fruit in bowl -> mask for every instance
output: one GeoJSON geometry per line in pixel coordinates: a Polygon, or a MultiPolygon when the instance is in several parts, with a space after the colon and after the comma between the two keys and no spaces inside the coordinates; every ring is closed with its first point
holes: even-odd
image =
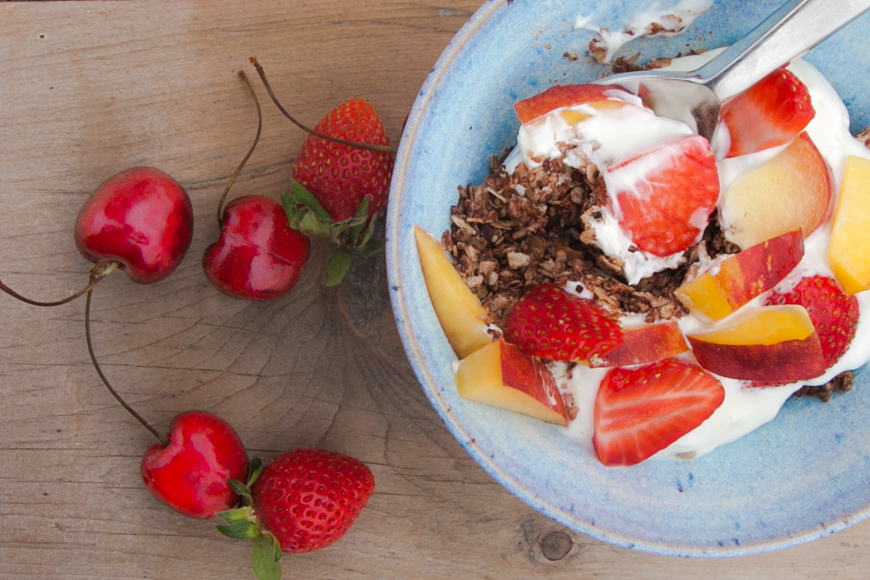
{"type": "MultiPolygon", "coordinates": [[[[638,101],[605,95],[622,104],[601,106],[599,89],[559,90],[588,100],[567,105],[562,101],[551,111],[520,106],[512,122],[500,120],[518,103],[535,98],[547,80],[561,78],[562,64],[529,54],[505,38],[503,58],[523,63],[515,72],[496,65],[495,54],[483,59],[498,72],[500,87],[479,95],[472,90],[471,72],[481,73],[469,60],[501,33],[483,14],[479,29],[446,54],[441,65],[461,78],[436,76],[417,102],[397,163],[388,230],[388,264],[397,320],[411,360],[425,391],[451,430],[481,465],[514,493],[564,524],[617,544],[683,555],[769,550],[772,542],[799,542],[812,537],[820,502],[809,499],[799,515],[770,514],[776,529],[761,529],[748,521],[749,509],[741,510],[739,544],[730,541],[719,495],[740,488],[748,470],[775,486],[788,471],[788,453],[824,465],[837,450],[825,443],[807,453],[807,438],[832,430],[830,411],[821,410],[794,430],[793,413],[812,403],[789,400],[806,376],[814,386],[829,384],[844,371],[862,368],[867,355],[861,318],[835,330],[836,341],[849,343],[844,355],[831,366],[809,305],[785,309],[784,330],[771,345],[755,343],[747,335],[724,351],[786,352],[815,334],[813,355],[794,366],[812,369],[797,376],[783,366],[772,376],[750,373],[735,379],[704,369],[726,391],[721,403],[697,428],[654,451],[629,470],[604,466],[595,452],[594,398],[609,371],[672,361],[701,367],[688,338],[710,339],[706,331],[722,330],[740,314],[762,314],[737,326],[732,335],[751,334],[769,313],[766,299],[789,294],[804,281],[822,276],[840,292],[844,284],[830,267],[806,268],[828,252],[827,237],[835,226],[844,159],[831,159],[818,127],[840,130],[849,124],[835,117],[846,111],[841,102],[828,106],[833,89],[802,61],[787,68],[806,88],[811,100],[824,102],[805,126],[766,124],[788,135],[783,142],[730,156],[714,139],[710,155],[717,179],[683,179],[701,193],[686,197],[691,211],[683,211],[681,197],[624,186],[616,171],[648,157],[664,158],[653,139],[634,152],[593,136],[594,127],[649,115],[638,101]],[[479,348],[488,348],[500,333],[508,343],[507,320],[515,304],[534,287],[550,282],[605,309],[621,330],[622,343],[597,356],[566,362],[544,362],[561,391],[569,420],[567,428],[462,399],[454,373],[473,354],[456,352],[442,333],[411,233],[416,225],[443,239],[442,251],[485,312],[471,315],[469,327],[488,330],[479,348]],[[787,175],[797,173],[814,208],[809,217],[797,215],[807,205],[800,196],[782,204],[777,231],[765,232],[746,226],[755,238],[737,236],[738,226],[723,219],[722,203],[740,178],[755,172],[761,199],[772,199],[780,153],[786,158],[787,175]],[[685,481],[688,473],[716,483],[690,494],[672,495],[674,481],[685,481]],[[678,524],[666,511],[704,510],[706,505],[716,515],[678,524]],[[490,176],[484,160],[518,141],[519,145],[490,176]],[[652,508],[617,480],[626,479],[656,499],[652,508]],[[754,430],[763,425],[765,437],[776,436],[778,449],[760,448],[754,430]],[[692,463],[659,460],[664,456],[689,458],[710,455],[692,463]],[[633,211],[653,211],[654,219],[632,219],[633,211]],[[534,131],[557,136],[546,143],[534,131]],[[531,474],[546,473],[544,486],[531,474]],[[461,187],[458,198],[445,184],[461,187]],[[652,198],[649,207],[632,201],[652,198]]],[[[689,164],[700,176],[711,172],[702,147],[687,148],[691,134],[666,123],[668,149],[693,154],[667,155],[667,182],[689,164]]],[[[858,504],[827,517],[835,525],[870,501],[857,492],[849,498],[858,504]]],[[[837,407],[863,408],[863,394],[856,392],[833,400],[837,407]]],[[[759,511],[785,505],[771,494],[751,501],[759,511]]],[[[588,83],[599,72],[574,65],[569,78],[588,83]]],[[[523,29],[515,17],[534,18],[535,9],[524,7],[504,18],[523,29]]],[[[729,132],[759,131],[762,124],[732,122],[729,132]]],[[[721,335],[705,342],[716,347],[713,359],[724,363],[721,335]]],[[[850,155],[868,157],[859,144],[851,142],[841,150],[850,155]]],[[[646,139],[649,133],[634,125],[622,133],[646,139]]],[[[654,175],[639,162],[629,178],[654,175]]],[[[747,136],[734,142],[765,144],[774,140],[747,136]]],[[[864,259],[848,257],[853,272],[864,259]]],[[[660,173],[663,163],[648,163],[660,173]]],[[[864,296],[854,296],[859,310],[864,296]]]]}

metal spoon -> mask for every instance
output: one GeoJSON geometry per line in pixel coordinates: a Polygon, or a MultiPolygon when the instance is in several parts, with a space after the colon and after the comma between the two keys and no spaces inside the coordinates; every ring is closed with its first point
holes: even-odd
{"type": "Polygon", "coordinates": [[[718,121],[720,106],[774,70],[807,52],[869,9],[870,0],[789,0],[746,36],[732,45],[699,69],[688,73],[669,71],[643,71],[613,75],[594,81],[599,84],[616,84],[642,97],[645,103],[659,115],[685,122],[710,141],[718,121]]]}

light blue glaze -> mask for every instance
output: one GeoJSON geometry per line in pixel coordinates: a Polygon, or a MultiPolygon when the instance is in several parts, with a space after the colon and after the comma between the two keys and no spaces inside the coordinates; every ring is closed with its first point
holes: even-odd
{"type": "MultiPolygon", "coordinates": [[[[451,42],[427,79],[410,114],[397,157],[387,223],[387,260],[393,310],[406,351],[421,385],[445,424],[470,455],[505,488],[540,512],[573,529],[621,546],[668,555],[720,557],[769,551],[822,537],[866,517],[870,506],[870,396],[866,368],[859,371],[853,392],[823,404],[815,400],[790,400],[775,420],[746,437],[692,462],[652,461],[630,468],[606,468],[553,427],[530,418],[462,400],[457,397],[450,364],[456,359],[440,328],[425,288],[412,233],[414,223],[438,235],[449,227],[449,210],[457,198],[457,185],[480,181],[487,174],[488,158],[513,145],[518,127],[512,104],[557,83],[586,82],[601,74],[602,68],[585,55],[592,32],[571,29],[576,16],[599,10],[598,24],[618,26],[643,1],[494,0],[483,5],[451,42]],[[582,58],[572,63],[562,55],[569,50],[582,58]]],[[[869,18],[865,16],[813,51],[806,59],[823,71],[849,106],[854,132],[870,123],[869,18]]],[[[734,42],[775,9],[777,1],[719,1],[685,33],[672,39],[644,39],[628,43],[619,54],[651,58],[734,42]]]]}

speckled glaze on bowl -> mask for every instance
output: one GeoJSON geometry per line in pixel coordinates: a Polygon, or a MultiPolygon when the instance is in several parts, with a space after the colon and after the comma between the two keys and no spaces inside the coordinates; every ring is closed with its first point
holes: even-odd
{"type": "MultiPolygon", "coordinates": [[[[585,55],[592,32],[571,29],[576,16],[595,12],[598,25],[618,29],[641,1],[493,0],[483,5],[451,42],[422,87],[408,121],[397,158],[387,222],[387,263],[395,318],[411,364],[427,396],[453,435],[482,467],[512,493],[547,516],[575,530],[620,546],[674,556],[733,556],[773,550],[825,536],[869,515],[870,501],[870,392],[866,367],[858,371],[853,391],[826,404],[807,399],[791,399],[775,420],[738,441],[693,461],[649,461],[631,468],[607,468],[553,426],[519,415],[459,399],[450,367],[455,358],[434,314],[421,272],[411,228],[415,223],[438,235],[449,227],[449,210],[457,198],[457,185],[480,181],[488,173],[488,157],[514,145],[518,123],[512,110],[513,103],[557,83],[586,82],[601,74],[602,68],[585,55]],[[564,56],[567,51],[581,55],[575,63],[564,56]]],[[[863,42],[870,36],[870,19],[863,17],[806,56],[826,74],[850,108],[853,133],[870,123],[870,53],[863,42]]],[[[734,42],[775,9],[778,1],[718,1],[683,34],[671,39],[641,39],[625,45],[619,55],[642,54],[642,60],[734,42]]]]}

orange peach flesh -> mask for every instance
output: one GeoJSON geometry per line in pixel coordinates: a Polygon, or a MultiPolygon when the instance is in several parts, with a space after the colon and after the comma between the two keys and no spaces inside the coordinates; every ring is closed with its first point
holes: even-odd
{"type": "Polygon", "coordinates": [[[414,232],[419,256],[428,292],[438,319],[450,344],[460,359],[493,342],[493,338],[488,331],[489,327],[485,321],[488,312],[469,288],[451,263],[440,243],[419,226],[414,226],[414,232]]]}
{"type": "Polygon", "coordinates": [[[524,414],[546,422],[564,426],[568,425],[567,414],[562,397],[550,372],[543,363],[503,340],[499,340],[480,349],[460,362],[455,375],[458,394],[464,399],[524,414]]]}
{"type": "Polygon", "coordinates": [[[831,241],[828,252],[828,260],[837,279],[848,294],[854,294],[870,288],[870,160],[851,156],[847,160],[843,183],[833,223],[831,241]]]}

